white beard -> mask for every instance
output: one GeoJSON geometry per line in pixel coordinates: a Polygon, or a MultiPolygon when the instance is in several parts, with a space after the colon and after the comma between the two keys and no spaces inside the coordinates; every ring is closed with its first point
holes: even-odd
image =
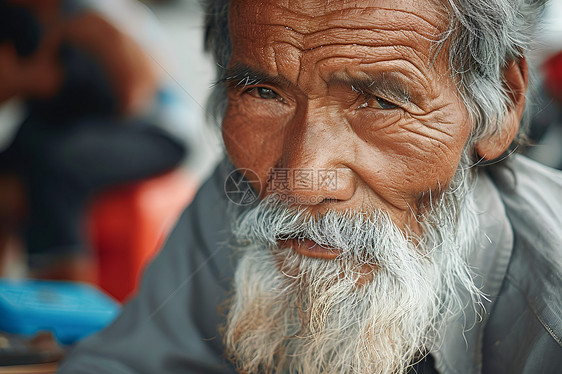
{"type": "Polygon", "coordinates": [[[479,301],[480,295],[472,280],[465,257],[479,227],[467,178],[457,176],[458,183],[448,191],[421,221],[423,236],[406,235],[393,224],[386,214],[377,211],[368,216],[351,212],[328,212],[319,219],[310,217],[302,210],[288,208],[275,199],[267,199],[251,210],[242,214],[234,230],[242,256],[235,274],[235,291],[224,332],[227,354],[241,373],[359,373],[364,374],[405,373],[415,356],[430,351],[437,337],[441,322],[452,313],[457,313],[465,307],[459,296],[459,289],[469,290],[475,306],[479,301]],[[337,248],[343,252],[336,260],[328,260],[305,257],[290,249],[277,247],[278,238],[307,238],[327,247],[337,248]]]}

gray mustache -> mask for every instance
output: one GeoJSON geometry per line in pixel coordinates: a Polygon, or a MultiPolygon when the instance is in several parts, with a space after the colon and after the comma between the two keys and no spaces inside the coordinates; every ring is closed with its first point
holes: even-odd
{"type": "Polygon", "coordinates": [[[401,230],[396,227],[386,213],[377,210],[368,213],[351,211],[337,211],[331,210],[318,214],[312,214],[301,207],[291,207],[287,205],[277,197],[272,196],[265,199],[255,207],[243,213],[237,222],[234,231],[236,237],[241,243],[248,241],[256,244],[265,245],[271,249],[277,248],[280,241],[295,239],[299,240],[308,239],[325,248],[335,248],[341,251],[341,257],[347,258],[351,257],[363,260],[379,260],[385,255],[380,249],[391,244],[399,236],[410,241],[411,237],[406,239],[401,230]]]}

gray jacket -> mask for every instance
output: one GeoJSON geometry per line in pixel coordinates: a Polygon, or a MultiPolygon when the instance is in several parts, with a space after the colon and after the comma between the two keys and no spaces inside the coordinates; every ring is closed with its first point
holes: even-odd
{"type": "MultiPolygon", "coordinates": [[[[489,300],[485,302],[486,311],[478,315],[469,307],[463,315],[450,319],[432,353],[439,373],[536,374],[562,373],[562,173],[547,168],[518,155],[506,163],[508,167],[479,173],[476,193],[481,224],[481,245],[470,254],[470,261],[477,274],[476,278],[489,300]]],[[[84,340],[72,351],[59,370],[60,374],[205,373],[234,373],[234,369],[222,358],[223,346],[217,329],[223,322],[225,301],[231,289],[231,279],[237,261],[226,245],[229,224],[226,220],[227,201],[223,191],[226,167],[220,166],[200,190],[192,204],[182,215],[160,254],[146,271],[139,294],[126,305],[122,313],[113,324],[101,332],[84,340]]]]}

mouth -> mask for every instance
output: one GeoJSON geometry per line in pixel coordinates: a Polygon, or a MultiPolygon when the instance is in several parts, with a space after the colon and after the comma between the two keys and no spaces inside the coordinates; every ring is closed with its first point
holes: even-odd
{"type": "Polygon", "coordinates": [[[332,260],[338,257],[342,252],[335,248],[330,248],[324,247],[320,245],[312,240],[308,239],[302,239],[293,238],[289,239],[279,240],[278,242],[281,247],[290,247],[298,253],[304,256],[315,258],[319,258],[323,259],[332,260]]]}

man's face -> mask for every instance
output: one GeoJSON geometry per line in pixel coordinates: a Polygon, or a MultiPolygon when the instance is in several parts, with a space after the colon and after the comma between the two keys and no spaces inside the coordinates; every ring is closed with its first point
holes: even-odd
{"type": "Polygon", "coordinates": [[[446,49],[436,57],[432,50],[448,23],[429,2],[412,0],[330,1],[322,0],[274,1],[232,0],[230,14],[232,53],[227,78],[228,105],[223,125],[223,136],[229,154],[236,167],[253,169],[262,180],[260,204],[239,214],[233,229],[240,255],[224,336],[227,354],[242,372],[316,372],[404,373],[417,352],[427,352],[445,316],[463,307],[458,289],[478,295],[463,257],[472,244],[478,225],[472,198],[466,158],[459,167],[472,126],[447,69],[446,49]],[[336,172],[336,184],[318,182],[322,173],[336,172]]]}
{"type": "Polygon", "coordinates": [[[306,0],[295,1],[265,0],[261,1],[235,0],[231,2],[230,19],[232,50],[228,79],[228,104],[223,125],[223,135],[229,156],[238,168],[251,168],[262,180],[261,196],[276,192],[289,195],[312,213],[321,213],[325,210],[385,211],[399,228],[421,233],[416,218],[421,205],[444,189],[454,174],[471,129],[466,110],[458,96],[448,68],[446,51],[434,55],[435,42],[449,23],[430,2],[407,0],[356,0],[342,1],[306,0]],[[337,185],[319,185],[318,173],[327,170],[337,172],[337,185]],[[294,182],[299,173],[313,177],[313,188],[299,188],[294,182]],[[273,171],[288,170],[290,174],[273,171]]]}

